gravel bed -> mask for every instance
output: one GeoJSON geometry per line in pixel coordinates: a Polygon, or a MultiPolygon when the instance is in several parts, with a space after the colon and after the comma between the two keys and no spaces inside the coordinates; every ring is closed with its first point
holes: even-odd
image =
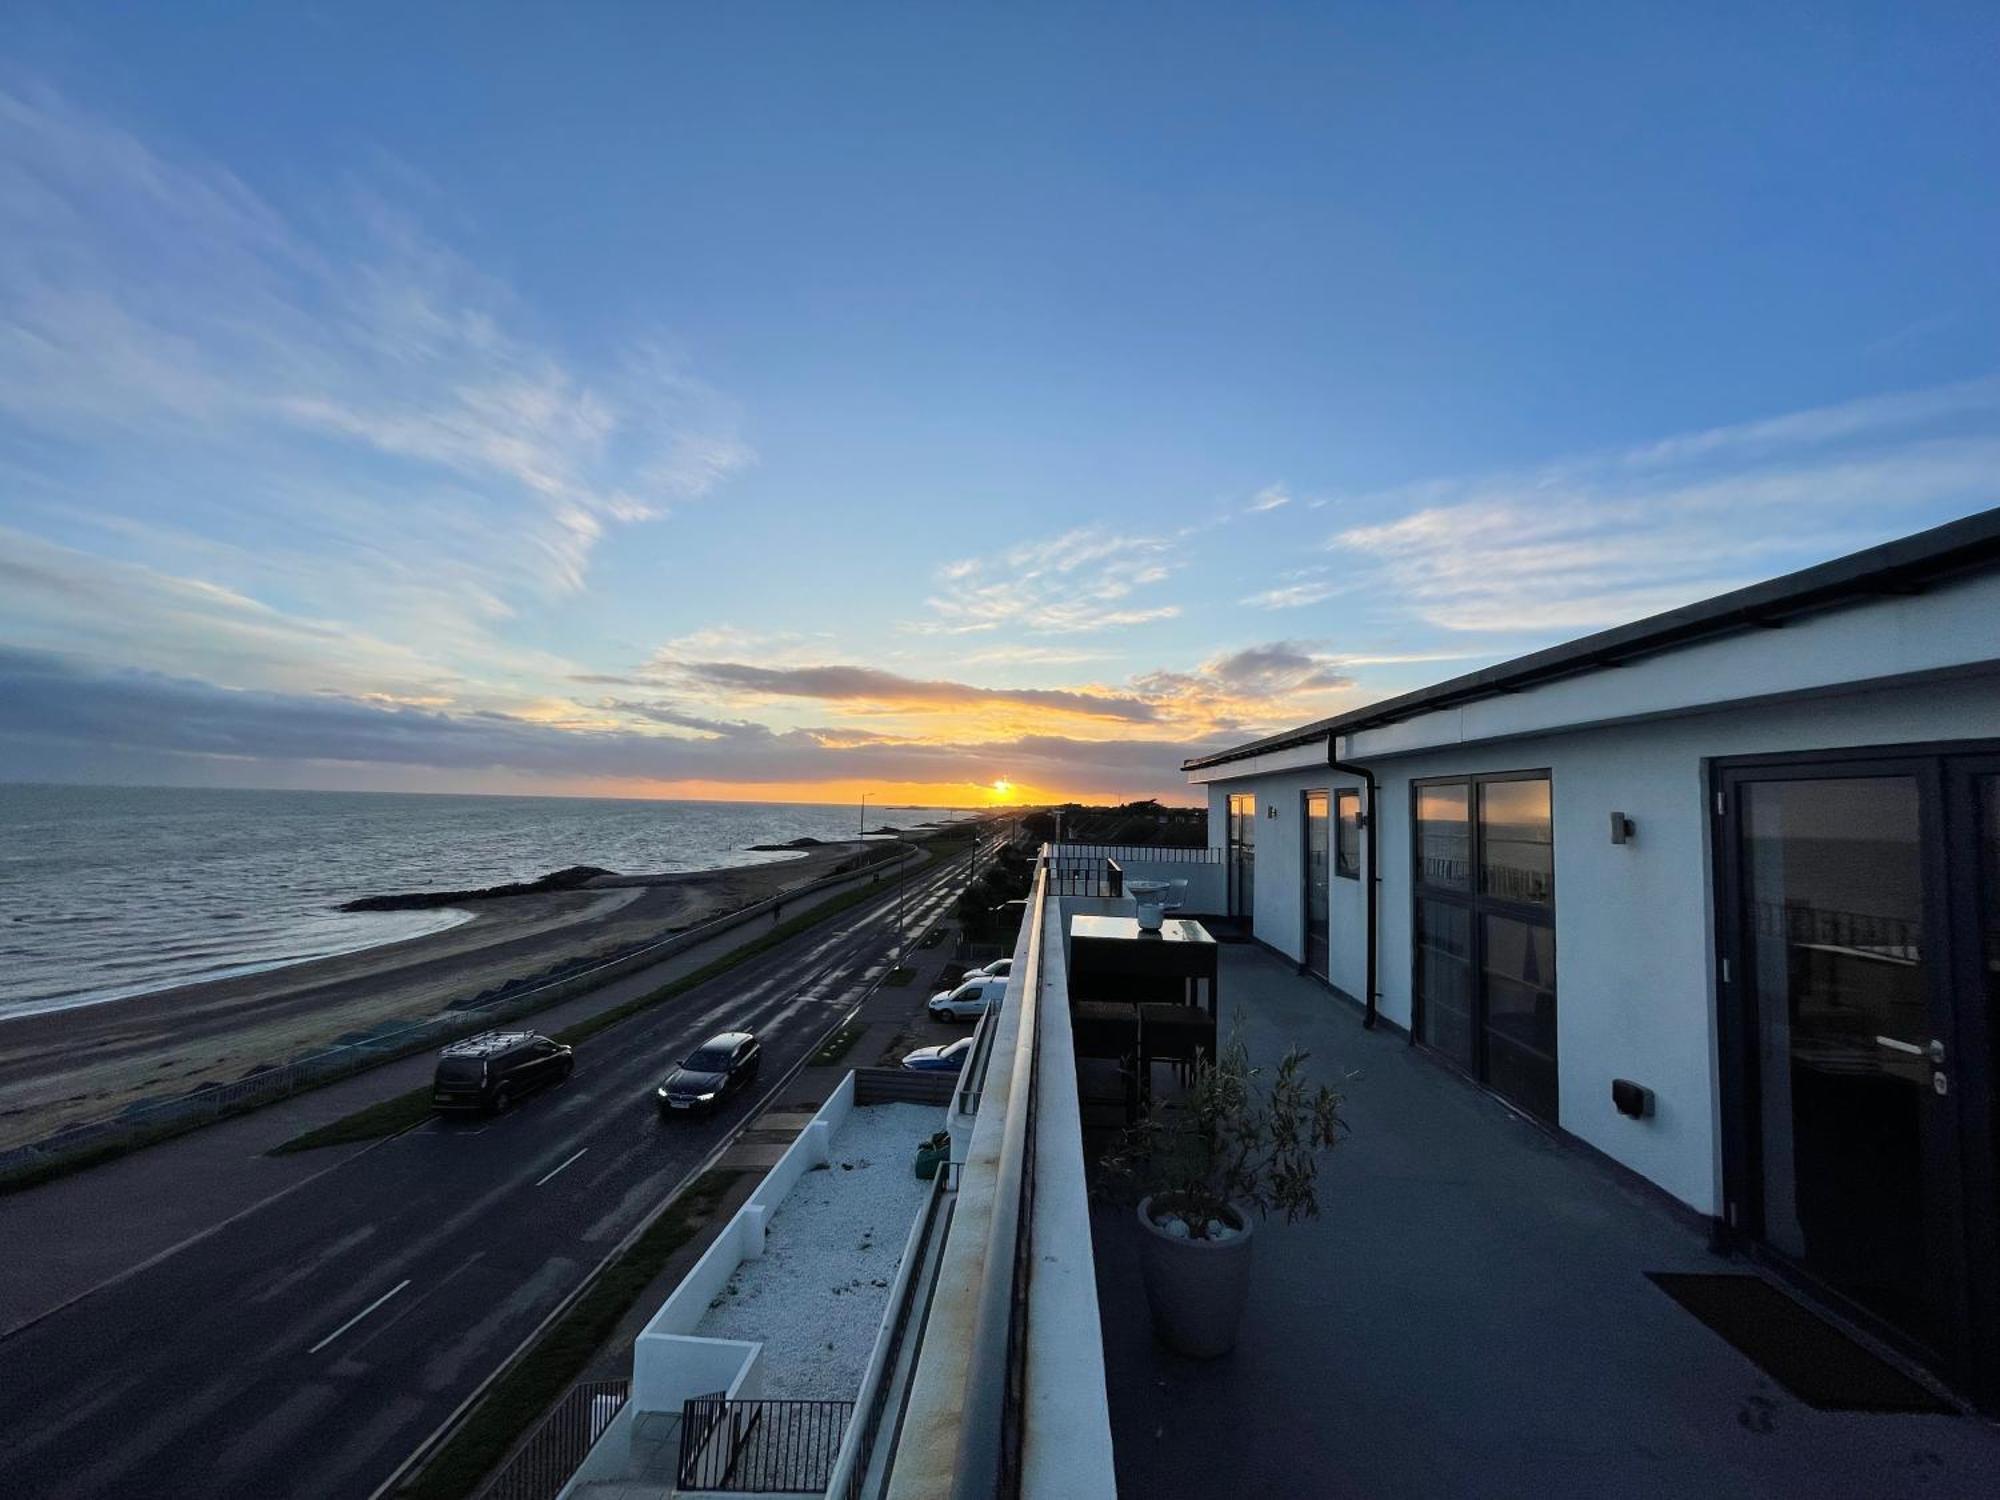
{"type": "Polygon", "coordinates": [[[934,1104],[895,1103],[857,1108],[832,1140],[832,1167],[807,1172],[783,1201],[768,1226],[765,1256],[743,1263],[694,1331],[697,1336],[761,1342],[763,1395],[772,1398],[853,1399],[858,1391],[911,1226],[930,1184],[916,1178],[912,1169],[918,1144],[943,1127],[944,1111],[934,1104]]]}

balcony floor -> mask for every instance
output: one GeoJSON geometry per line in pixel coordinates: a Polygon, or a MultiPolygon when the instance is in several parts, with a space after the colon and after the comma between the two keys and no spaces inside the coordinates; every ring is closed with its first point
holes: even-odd
{"type": "Polygon", "coordinates": [[[1255,1061],[1268,1065],[1293,1041],[1312,1052],[1312,1071],[1343,1089],[1352,1135],[1322,1171],[1320,1221],[1259,1225],[1251,1300],[1237,1349],[1210,1364],[1177,1358],[1153,1342],[1136,1255],[1139,1231],[1128,1210],[1096,1209],[1094,1235],[1119,1488],[1124,1495],[1505,1496],[1934,1497],[2000,1493],[2000,1431],[1980,1418],[1819,1412],[1803,1405],[1644,1278],[1647,1271],[1747,1269],[1710,1254],[1703,1232],[1584,1151],[1561,1144],[1387,1031],[1362,1032],[1354,1010],[1261,949],[1233,944],[1222,951],[1223,1028],[1239,1020],[1255,1061]]]}

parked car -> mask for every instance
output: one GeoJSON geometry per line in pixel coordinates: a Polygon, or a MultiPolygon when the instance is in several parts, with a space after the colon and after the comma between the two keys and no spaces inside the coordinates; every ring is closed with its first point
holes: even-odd
{"type": "Polygon", "coordinates": [[[914,1049],[901,1060],[901,1067],[912,1071],[952,1073],[961,1072],[973,1046],[974,1038],[966,1037],[944,1045],[914,1049]]]}
{"type": "Polygon", "coordinates": [[[746,1032],[727,1032],[711,1037],[685,1059],[655,1092],[662,1116],[678,1112],[713,1111],[732,1094],[756,1078],[761,1062],[761,1047],[755,1036],[746,1032]]]}
{"type": "Polygon", "coordinates": [[[935,994],[928,1003],[928,1011],[934,1019],[976,1019],[1001,1003],[1008,981],[1003,977],[980,976],[961,980],[955,988],[935,994]]]}
{"type": "Polygon", "coordinates": [[[967,971],[961,978],[968,979],[987,977],[1004,979],[1011,974],[1012,958],[1001,958],[967,971]]]}
{"type": "Polygon", "coordinates": [[[501,1031],[485,1033],[451,1044],[441,1050],[434,1076],[432,1104],[438,1110],[470,1110],[501,1113],[532,1091],[566,1080],[574,1070],[573,1048],[531,1031],[501,1031]]]}

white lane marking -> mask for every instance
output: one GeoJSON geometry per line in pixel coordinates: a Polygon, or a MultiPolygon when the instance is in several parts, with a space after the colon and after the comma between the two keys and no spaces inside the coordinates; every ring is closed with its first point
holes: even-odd
{"type": "Polygon", "coordinates": [[[406,1279],[372,1303],[309,1349],[308,1354],[316,1353],[332,1342],[410,1285],[410,1280],[406,1279]]]}
{"type": "Polygon", "coordinates": [[[586,1146],[563,1162],[534,1184],[538,1188],[545,1184],[577,1160],[591,1148],[586,1146]]]}

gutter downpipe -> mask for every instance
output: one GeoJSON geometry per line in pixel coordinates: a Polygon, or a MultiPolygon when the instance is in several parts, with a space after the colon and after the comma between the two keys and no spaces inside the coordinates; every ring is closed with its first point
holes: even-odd
{"type": "Polygon", "coordinates": [[[1377,858],[1377,782],[1374,772],[1367,766],[1340,759],[1337,754],[1338,737],[1329,733],[1327,740],[1327,763],[1330,769],[1360,776],[1367,787],[1367,809],[1364,825],[1367,872],[1366,899],[1366,942],[1364,1014],[1363,1029],[1374,1029],[1378,1019],[1379,874],[1377,858]]]}

